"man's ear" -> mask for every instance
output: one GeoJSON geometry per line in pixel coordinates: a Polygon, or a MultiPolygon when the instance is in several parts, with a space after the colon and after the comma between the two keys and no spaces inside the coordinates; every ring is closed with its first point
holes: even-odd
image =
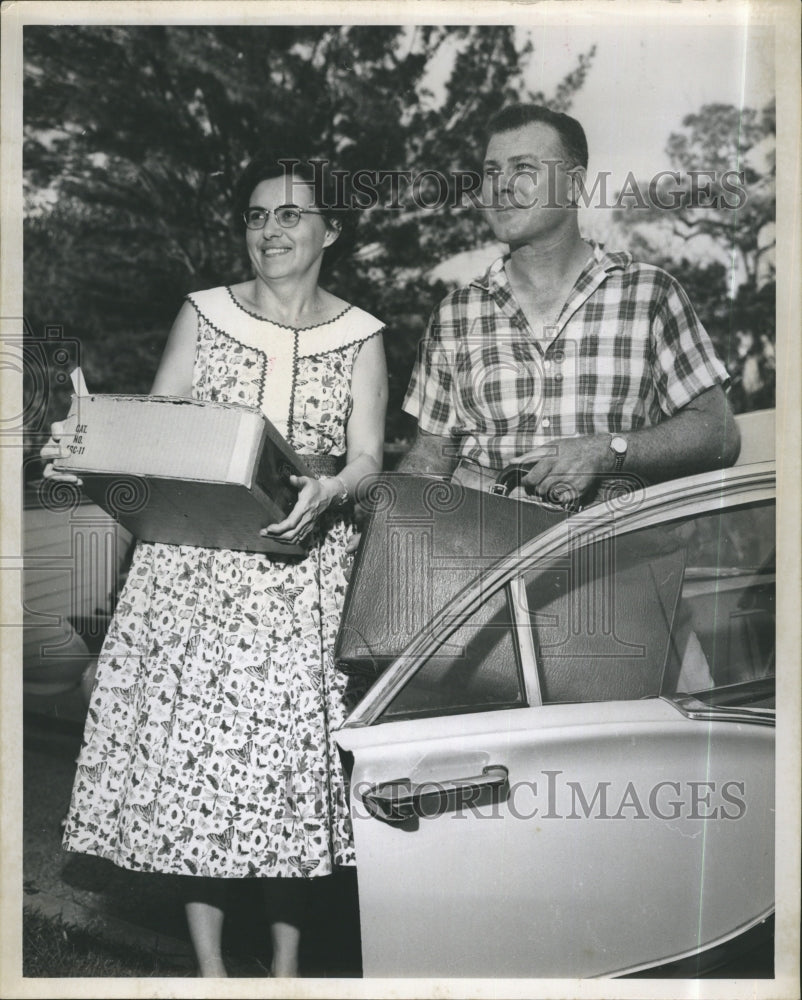
{"type": "Polygon", "coordinates": [[[341,232],[342,226],[341,222],[337,219],[330,220],[326,219],[326,233],[324,237],[324,248],[333,244],[339,237],[341,232]]]}
{"type": "Polygon", "coordinates": [[[578,193],[580,188],[586,192],[587,171],[585,167],[577,165],[566,172],[568,174],[571,184],[568,197],[569,205],[576,207],[578,203],[578,193]]]}

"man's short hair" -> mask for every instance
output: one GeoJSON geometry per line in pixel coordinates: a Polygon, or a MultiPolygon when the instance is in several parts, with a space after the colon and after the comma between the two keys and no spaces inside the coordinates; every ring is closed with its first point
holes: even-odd
{"type": "Polygon", "coordinates": [[[566,114],[553,111],[541,105],[520,103],[506,106],[494,115],[489,121],[486,128],[486,140],[497,134],[517,129],[533,123],[540,122],[550,125],[557,131],[569,166],[580,166],[587,169],[588,159],[588,149],[586,137],[583,128],[577,120],[566,114]]]}

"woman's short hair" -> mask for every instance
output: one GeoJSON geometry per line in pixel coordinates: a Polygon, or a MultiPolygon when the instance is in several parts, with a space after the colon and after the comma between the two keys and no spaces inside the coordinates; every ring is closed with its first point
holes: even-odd
{"type": "Polygon", "coordinates": [[[314,203],[329,224],[334,224],[340,234],[336,241],[324,250],[321,268],[322,273],[328,272],[341,260],[353,250],[356,240],[357,213],[346,203],[338,203],[334,180],[331,175],[331,163],[323,158],[302,160],[295,156],[276,156],[265,155],[256,157],[247,164],[236,183],[234,194],[234,225],[240,231],[244,228],[243,213],[249,206],[252,192],[260,182],[280,177],[290,176],[295,180],[308,184],[315,192],[314,203]]]}
{"type": "Polygon", "coordinates": [[[560,138],[564,153],[571,166],[580,166],[587,169],[588,161],[588,147],[585,133],[580,123],[569,115],[554,111],[541,105],[520,103],[507,106],[498,111],[489,121],[486,127],[486,141],[493,135],[517,129],[536,122],[546,123],[556,130],[560,138]]]}

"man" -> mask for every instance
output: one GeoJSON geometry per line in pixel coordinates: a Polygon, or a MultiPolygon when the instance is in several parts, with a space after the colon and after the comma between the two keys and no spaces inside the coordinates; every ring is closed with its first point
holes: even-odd
{"type": "Polygon", "coordinates": [[[502,110],[489,123],[482,196],[492,231],[510,249],[482,278],[449,294],[432,315],[403,407],[418,419],[417,437],[399,470],[453,475],[466,486],[485,487],[505,465],[525,457],[533,464],[522,484],[529,492],[561,503],[591,497],[605,477],[621,472],[650,483],[734,463],[739,451],[739,434],[723,391],[728,377],[682,288],[663,270],[633,261],[628,253],[607,253],[580,235],[575,191],[586,180],[587,142],[577,120],[536,105],[513,105],[502,110]]]}

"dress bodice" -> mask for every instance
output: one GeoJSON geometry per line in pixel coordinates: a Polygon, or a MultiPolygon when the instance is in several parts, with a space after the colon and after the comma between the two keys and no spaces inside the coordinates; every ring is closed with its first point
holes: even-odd
{"type": "Polygon", "coordinates": [[[345,431],[352,404],[351,379],[354,361],[363,342],[382,331],[384,325],[369,313],[350,305],[329,322],[306,328],[286,327],[249,311],[237,301],[229,288],[223,287],[192,293],[188,298],[198,315],[198,340],[193,376],[193,397],[200,399],[242,404],[259,408],[298,452],[340,456],[346,451],[345,431]]]}

